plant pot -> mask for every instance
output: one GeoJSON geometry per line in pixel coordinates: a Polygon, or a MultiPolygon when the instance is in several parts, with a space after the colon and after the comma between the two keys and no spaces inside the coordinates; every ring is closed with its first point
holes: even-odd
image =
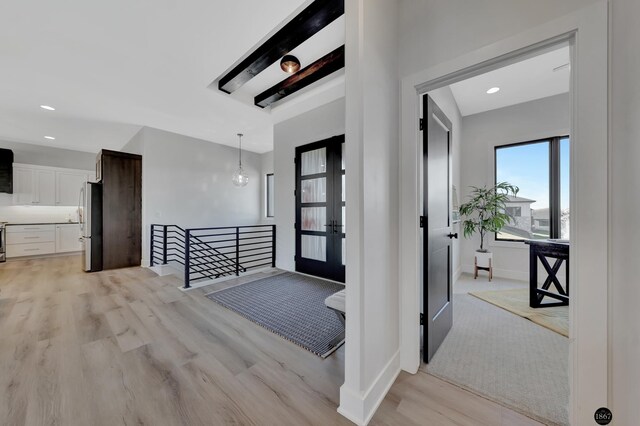
{"type": "Polygon", "coordinates": [[[484,268],[488,268],[493,265],[492,264],[492,252],[486,252],[476,251],[475,255],[476,257],[476,266],[484,268]]]}

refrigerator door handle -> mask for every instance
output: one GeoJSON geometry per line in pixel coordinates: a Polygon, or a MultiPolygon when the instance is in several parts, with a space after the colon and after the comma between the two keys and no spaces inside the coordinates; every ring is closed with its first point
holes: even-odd
{"type": "Polygon", "coordinates": [[[77,214],[78,221],[80,228],[80,232],[84,231],[84,227],[82,213],[81,213],[84,203],[85,184],[80,189],[78,205],[77,214]]]}

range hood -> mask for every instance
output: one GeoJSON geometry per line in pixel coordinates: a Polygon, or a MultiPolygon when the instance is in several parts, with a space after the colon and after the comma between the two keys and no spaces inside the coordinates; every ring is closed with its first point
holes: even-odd
{"type": "Polygon", "coordinates": [[[13,194],[13,169],[14,155],[12,150],[0,148],[0,193],[6,193],[13,194]]]}

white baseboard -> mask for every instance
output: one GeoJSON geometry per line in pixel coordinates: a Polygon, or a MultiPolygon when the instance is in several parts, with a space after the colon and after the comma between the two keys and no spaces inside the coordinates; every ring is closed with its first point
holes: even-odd
{"type": "Polygon", "coordinates": [[[455,282],[459,279],[462,274],[463,270],[462,265],[460,265],[454,272],[453,282],[455,282]]]}
{"type": "Polygon", "coordinates": [[[255,274],[274,269],[268,265],[267,267],[252,270],[240,273],[239,276],[234,275],[230,275],[214,279],[205,280],[197,282],[198,283],[191,284],[189,288],[180,287],[179,289],[183,291],[187,292],[191,290],[203,287],[213,284],[222,282],[234,279],[241,277],[255,274]]]}
{"type": "Polygon", "coordinates": [[[183,278],[183,271],[176,268],[170,264],[164,265],[156,265],[148,268],[150,269],[160,276],[174,275],[180,278],[183,278]]]}
{"type": "MultiPolygon", "coordinates": [[[[523,281],[529,281],[529,272],[527,271],[513,270],[497,268],[493,268],[493,273],[494,277],[523,281]]],[[[474,265],[465,264],[461,266],[462,272],[472,274],[474,273],[474,265]]]]}
{"type": "Polygon", "coordinates": [[[355,392],[344,385],[340,388],[340,405],[338,409],[339,413],[351,421],[360,426],[366,426],[369,422],[391,387],[395,381],[400,371],[400,351],[398,350],[391,358],[366,392],[355,392]]]}

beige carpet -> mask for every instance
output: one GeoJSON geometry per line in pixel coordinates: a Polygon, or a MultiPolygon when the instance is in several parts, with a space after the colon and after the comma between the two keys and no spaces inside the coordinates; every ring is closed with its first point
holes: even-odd
{"type": "Polygon", "coordinates": [[[568,306],[540,308],[534,309],[529,306],[529,289],[511,289],[506,290],[471,292],[469,294],[522,317],[564,336],[568,337],[569,333],[568,306]]]}
{"type": "Polygon", "coordinates": [[[428,365],[424,364],[420,367],[428,373],[517,411],[546,425],[568,425],[569,382],[568,377],[568,339],[561,335],[468,294],[454,294],[454,321],[452,329],[428,365]]]}

